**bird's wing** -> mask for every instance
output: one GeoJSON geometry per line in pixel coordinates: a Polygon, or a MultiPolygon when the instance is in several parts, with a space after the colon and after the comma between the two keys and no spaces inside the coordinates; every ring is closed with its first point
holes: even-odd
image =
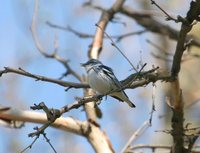
{"type": "Polygon", "coordinates": [[[100,68],[109,78],[113,82],[115,86],[114,91],[116,88],[122,91],[114,92],[113,94],[109,94],[113,97],[119,100],[120,101],[126,101],[130,107],[135,107],[135,106],[129,99],[127,95],[122,88],[122,86],[120,82],[115,76],[112,69],[111,68],[104,65],[101,65],[99,66],[100,68]]]}
{"type": "Polygon", "coordinates": [[[104,65],[99,65],[100,69],[102,69],[104,73],[105,73],[109,76],[110,76],[114,75],[113,70],[111,68],[104,65]]]}
{"type": "Polygon", "coordinates": [[[112,69],[111,68],[104,65],[100,65],[102,66],[99,66],[104,73],[110,78],[108,79],[111,79],[114,84],[115,82],[115,84],[117,87],[118,88],[122,87],[121,86],[119,81],[118,80],[115,76],[112,69]]]}
{"type": "MultiPolygon", "coordinates": [[[[108,75],[106,76],[110,76],[109,77],[115,85],[117,87],[115,88],[119,88],[121,91],[122,87],[122,86],[120,82],[115,76],[112,69],[111,68],[104,65],[99,66],[101,67],[102,71],[106,74],[108,75]]],[[[122,93],[123,91],[126,96],[127,96],[125,92],[122,90],[122,93]]]]}
{"type": "MultiPolygon", "coordinates": [[[[102,71],[106,74],[107,74],[107,75],[115,85],[115,88],[120,89],[118,90],[122,90],[121,91],[124,95],[124,96],[128,98],[127,94],[126,94],[122,88],[122,86],[120,82],[115,76],[113,70],[111,68],[104,65],[101,65],[99,66],[102,71]]],[[[121,101],[125,101],[123,100],[119,97],[113,95],[111,96],[121,101]]]]}

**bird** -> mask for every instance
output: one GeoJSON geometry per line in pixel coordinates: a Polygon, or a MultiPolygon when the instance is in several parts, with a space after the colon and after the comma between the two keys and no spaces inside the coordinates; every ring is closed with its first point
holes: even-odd
{"type": "Polygon", "coordinates": [[[109,95],[116,99],[117,99],[120,101],[125,102],[131,107],[136,107],[129,99],[125,92],[123,91],[122,86],[120,82],[116,77],[113,72],[112,68],[109,67],[102,64],[103,63],[96,59],[91,59],[85,63],[80,64],[85,68],[85,69],[87,73],[88,81],[89,86],[95,91],[99,94],[105,95],[109,95]]]}

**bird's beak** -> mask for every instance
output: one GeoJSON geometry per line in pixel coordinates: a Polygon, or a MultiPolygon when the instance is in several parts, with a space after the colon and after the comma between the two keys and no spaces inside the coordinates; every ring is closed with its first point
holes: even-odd
{"type": "Polygon", "coordinates": [[[79,64],[83,67],[85,67],[86,63],[81,63],[79,64]]]}

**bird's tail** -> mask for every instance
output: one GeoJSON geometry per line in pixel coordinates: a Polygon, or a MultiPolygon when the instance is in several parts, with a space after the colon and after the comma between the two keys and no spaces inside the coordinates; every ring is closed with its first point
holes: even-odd
{"type": "Polygon", "coordinates": [[[129,100],[125,101],[129,106],[133,108],[133,107],[137,107],[128,99],[129,100]]]}
{"type": "Polygon", "coordinates": [[[136,107],[129,99],[125,92],[115,92],[111,94],[111,96],[119,100],[119,101],[126,102],[129,106],[133,108],[134,107],[136,107]]]}

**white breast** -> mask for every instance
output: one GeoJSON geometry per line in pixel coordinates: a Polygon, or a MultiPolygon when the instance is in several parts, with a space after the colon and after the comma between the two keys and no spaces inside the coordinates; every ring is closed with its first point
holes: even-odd
{"type": "Polygon", "coordinates": [[[109,80],[107,80],[107,79],[100,76],[92,69],[91,69],[88,74],[88,82],[91,88],[96,91],[100,93],[101,94],[107,94],[110,90],[111,92],[112,88],[110,84],[109,80]]]}

